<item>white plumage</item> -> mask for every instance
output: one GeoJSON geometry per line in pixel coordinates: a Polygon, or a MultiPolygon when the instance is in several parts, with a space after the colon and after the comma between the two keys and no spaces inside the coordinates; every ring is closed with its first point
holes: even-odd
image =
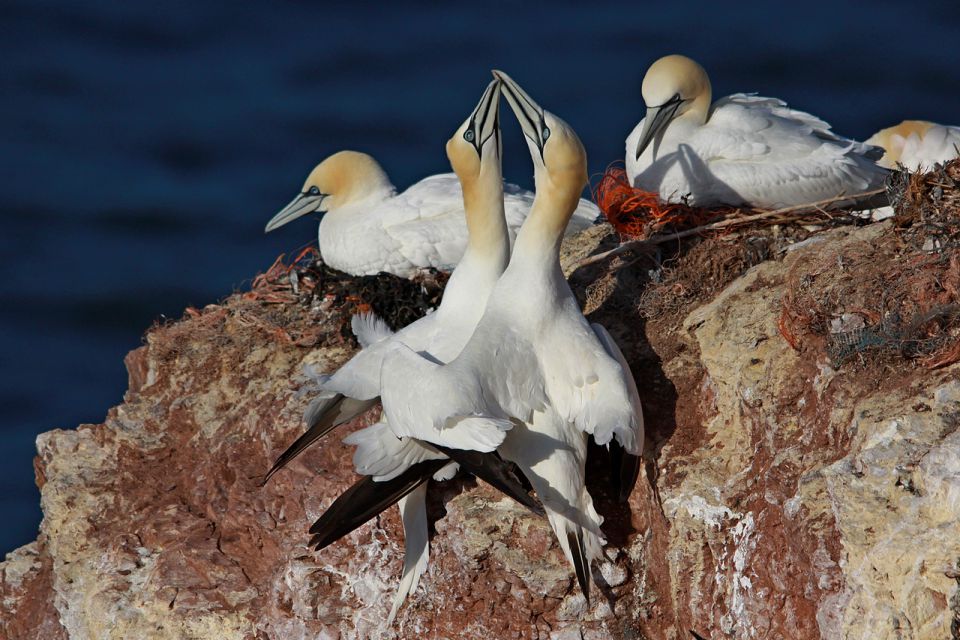
{"type": "Polygon", "coordinates": [[[559,247],[563,229],[586,182],[586,155],[574,132],[558,118],[538,107],[511,79],[501,74],[505,93],[527,136],[535,166],[537,201],[517,237],[510,263],[489,297],[485,313],[460,355],[445,365],[422,357],[404,344],[390,342],[382,369],[382,398],[385,416],[396,433],[428,440],[468,420],[473,423],[515,421],[498,451],[507,459],[517,463],[537,491],[567,559],[573,564],[585,596],[589,598],[589,564],[598,555],[603,542],[599,518],[583,483],[587,432],[603,445],[614,439],[631,454],[640,455],[643,438],[643,423],[636,387],[618,349],[614,355],[604,345],[613,343],[606,331],[589,326],[559,268],[559,247]]]}
{"type": "MultiPolygon", "coordinates": [[[[324,213],[319,225],[318,238],[320,252],[325,263],[332,267],[354,275],[373,275],[382,271],[409,278],[421,269],[430,267],[443,271],[451,271],[462,257],[467,239],[461,183],[453,173],[430,176],[399,194],[377,162],[368,155],[345,150],[331,156],[318,165],[309,176],[301,193],[268,223],[266,230],[271,231],[304,214],[316,211],[324,213]]],[[[534,194],[513,185],[504,185],[504,206],[511,242],[530,209],[534,194]]],[[[597,206],[582,199],[568,229],[568,234],[578,232],[593,224],[599,213],[597,206]]]]}
{"type": "Polygon", "coordinates": [[[899,124],[879,131],[868,139],[867,143],[882,147],[885,152],[880,164],[891,169],[900,164],[910,171],[929,171],[934,165],[960,157],[960,127],[943,125],[925,121],[904,121],[899,124]]]}
{"type": "Polygon", "coordinates": [[[878,148],[836,135],[826,122],[807,113],[790,108],[781,100],[740,93],[717,100],[711,105],[711,87],[705,70],[689,58],[674,55],[659,59],[646,74],[643,84],[643,96],[648,108],[646,117],[632,130],[626,141],[626,171],[632,186],[660,194],[661,200],[675,202],[685,199],[694,206],[747,205],[762,208],[777,208],[820,201],[843,194],[857,194],[882,187],[887,171],[876,164],[882,152],[878,148]]]}
{"type": "MultiPolygon", "coordinates": [[[[335,373],[316,377],[323,394],[310,406],[304,419],[311,425],[324,413],[333,425],[345,422],[376,402],[381,390],[381,363],[392,345],[401,344],[435,361],[444,362],[456,357],[471,335],[485,307],[488,296],[509,260],[510,243],[504,210],[498,117],[499,81],[492,82],[474,112],[448,142],[447,151],[451,164],[459,174],[457,196],[460,200],[458,208],[442,206],[433,211],[425,201],[420,205],[409,205],[409,210],[431,211],[445,222],[423,227],[434,232],[447,228],[455,212],[460,218],[467,248],[445,287],[443,299],[437,310],[393,334],[381,320],[370,314],[355,316],[351,325],[363,349],[335,373]],[[352,400],[351,405],[341,402],[342,396],[352,400]]],[[[356,470],[379,481],[391,480],[417,462],[446,457],[412,439],[399,439],[384,421],[348,436],[344,442],[358,446],[354,456],[356,470]]],[[[424,484],[399,501],[406,542],[404,572],[386,624],[390,624],[407,595],[417,586],[429,556],[424,484]]],[[[450,429],[432,442],[456,448],[467,448],[491,451],[502,442],[508,423],[477,430],[468,421],[458,429],[450,429]]],[[[433,475],[437,480],[453,477],[459,465],[451,462],[433,475]]],[[[444,193],[452,192],[447,177],[434,177],[419,184],[446,185],[444,193]]],[[[414,189],[414,204],[428,195],[424,189],[414,189]]],[[[389,207],[398,220],[403,207],[389,207]]],[[[355,219],[376,219],[356,212],[355,219]]],[[[396,229],[404,224],[392,224],[382,228],[396,229]]],[[[391,199],[407,202],[406,194],[391,199]]],[[[433,234],[432,245],[443,245],[433,241],[442,236],[433,234]]],[[[325,221],[341,211],[331,211],[325,221]]],[[[408,222],[420,219],[410,215],[408,222]]],[[[325,234],[321,223],[321,242],[325,234]]]]}

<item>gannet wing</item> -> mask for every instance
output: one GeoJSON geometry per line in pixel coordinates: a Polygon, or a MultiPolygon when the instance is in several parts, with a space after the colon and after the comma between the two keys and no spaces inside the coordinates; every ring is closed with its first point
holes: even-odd
{"type": "Polygon", "coordinates": [[[734,188],[746,201],[773,207],[805,202],[814,202],[845,194],[860,193],[882,187],[888,171],[875,163],[882,155],[882,149],[839,136],[822,120],[810,114],[790,108],[780,100],[742,94],[735,94],[715,102],[707,124],[693,131],[687,144],[681,144],[676,161],[687,168],[693,184],[696,175],[709,175],[709,181],[694,186],[698,200],[710,200],[705,195],[712,183],[716,189],[734,188]]]}
{"type": "Polygon", "coordinates": [[[384,421],[350,434],[343,443],[357,447],[353,458],[356,471],[361,474],[373,476],[377,482],[392,480],[411,467],[423,461],[450,458],[464,470],[482,480],[536,513],[542,515],[542,508],[537,500],[528,494],[525,487],[518,478],[512,464],[502,459],[496,452],[486,453],[426,444],[412,438],[397,438],[384,421]]]}
{"type": "Polygon", "coordinates": [[[337,498],[310,528],[308,533],[313,534],[308,544],[320,550],[356,529],[395,503],[425,482],[435,473],[451,462],[444,460],[430,460],[418,463],[390,481],[377,482],[370,476],[364,476],[337,498]]]}
{"type": "Polygon", "coordinates": [[[626,502],[638,478],[641,461],[640,456],[644,439],[644,425],[641,404],[635,379],[621,350],[604,326],[592,322],[591,327],[608,355],[617,361],[624,373],[624,378],[634,420],[629,436],[625,437],[622,426],[614,431],[616,441],[611,443],[614,471],[614,484],[620,502],[626,502]],[[621,443],[635,443],[630,449],[621,443]]]}
{"type": "MultiPolygon", "coordinates": [[[[294,441],[277,459],[263,480],[264,485],[277,472],[283,468],[304,451],[312,444],[338,426],[356,417],[371,408],[377,403],[377,399],[367,400],[355,400],[338,394],[322,413],[316,416],[316,422],[308,425],[307,431],[294,441]]],[[[308,413],[312,418],[317,412],[312,412],[308,408],[308,413]]]]}
{"type": "Polygon", "coordinates": [[[397,437],[410,437],[429,443],[452,448],[491,452],[502,443],[507,431],[513,426],[509,419],[494,414],[488,406],[478,380],[467,371],[462,371],[451,365],[442,365],[424,357],[402,343],[390,340],[381,369],[381,393],[386,421],[397,437]]]}
{"type": "Polygon", "coordinates": [[[414,465],[424,461],[443,459],[447,457],[435,449],[427,446],[414,439],[396,437],[385,422],[382,421],[344,437],[343,443],[357,447],[352,458],[357,473],[372,476],[376,481],[381,482],[393,479],[414,465]]]}
{"type": "Polygon", "coordinates": [[[459,261],[466,247],[467,233],[461,184],[454,173],[431,176],[415,184],[394,199],[390,211],[384,215],[383,226],[386,233],[396,241],[400,253],[413,264],[448,271],[452,270],[459,261]]]}

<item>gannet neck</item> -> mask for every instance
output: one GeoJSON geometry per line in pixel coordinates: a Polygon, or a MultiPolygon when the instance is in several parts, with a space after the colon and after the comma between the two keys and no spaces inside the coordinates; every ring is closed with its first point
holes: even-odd
{"type": "MultiPolygon", "coordinates": [[[[560,247],[566,227],[579,202],[580,196],[587,181],[585,152],[575,135],[568,135],[573,131],[557,125],[562,121],[552,119],[555,128],[550,142],[544,149],[544,164],[536,166],[535,180],[536,194],[530,213],[516,238],[514,255],[541,256],[547,260],[558,261],[560,247]]],[[[535,156],[536,149],[531,144],[531,155],[535,156]]]]}
{"type": "Polygon", "coordinates": [[[506,265],[509,258],[509,232],[505,215],[503,192],[503,182],[498,159],[494,167],[483,167],[479,176],[465,181],[461,179],[468,236],[467,244],[463,259],[472,261],[478,258],[495,263],[501,271],[506,265]]]}
{"type": "Polygon", "coordinates": [[[346,150],[331,155],[314,168],[304,184],[303,192],[308,193],[314,187],[321,193],[327,195],[325,205],[330,210],[338,208],[373,197],[384,197],[392,193],[395,189],[385,172],[376,160],[366,153],[346,150]]]}
{"type": "MultiPolygon", "coordinates": [[[[446,150],[449,161],[461,184],[468,235],[467,245],[461,263],[465,271],[477,267],[488,272],[492,269],[496,279],[505,267],[509,258],[509,232],[505,213],[501,158],[499,115],[500,81],[495,79],[489,84],[476,108],[447,142],[446,150]]],[[[472,278],[482,278],[490,273],[471,273],[472,278]]]]}
{"type": "Polygon", "coordinates": [[[580,195],[587,182],[586,153],[577,135],[566,122],[541,107],[511,78],[501,71],[493,71],[494,76],[502,81],[504,94],[521,126],[533,161],[536,193],[531,212],[517,236],[511,267],[515,260],[548,266],[554,271],[559,271],[559,250],[565,229],[579,203],[580,195]]]}

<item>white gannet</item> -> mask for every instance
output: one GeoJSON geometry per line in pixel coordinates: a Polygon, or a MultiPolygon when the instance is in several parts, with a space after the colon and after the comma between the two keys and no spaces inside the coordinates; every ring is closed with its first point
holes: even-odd
{"type": "MultiPolygon", "coordinates": [[[[455,174],[439,174],[424,179],[399,194],[379,164],[369,155],[354,151],[341,151],[325,159],[309,175],[300,194],[267,223],[265,231],[269,232],[307,213],[323,212],[318,231],[319,249],[325,264],[353,275],[374,275],[382,271],[404,277],[411,277],[420,269],[431,267],[443,271],[451,271],[461,259],[467,240],[467,229],[464,218],[461,185],[455,174]]],[[[534,194],[509,184],[504,187],[504,205],[511,241],[528,213],[534,194]]],[[[592,226],[600,210],[588,200],[581,200],[567,230],[568,235],[592,226]]]]}
{"type": "Polygon", "coordinates": [[[836,135],[827,123],[807,113],[791,109],[778,99],[739,93],[712,102],[711,84],[705,70],[696,62],[679,54],[659,58],[648,70],[641,86],[648,113],[626,138],[626,172],[632,186],[659,194],[661,200],[675,202],[685,198],[691,205],[703,207],[748,205],[760,208],[777,208],[825,200],[843,194],[857,194],[881,188],[888,171],[876,165],[881,149],[836,135]]]}
{"type": "Polygon", "coordinates": [[[503,457],[517,464],[532,484],[589,603],[590,563],[599,556],[604,541],[600,527],[602,521],[583,482],[588,433],[602,446],[615,439],[629,455],[621,458],[622,500],[628,495],[636,480],[643,441],[643,421],[636,387],[629,368],[610,336],[600,325],[589,325],[560,269],[559,252],[563,231],[587,181],[585,150],[573,130],[557,117],[541,108],[504,73],[495,72],[527,139],[535,169],[536,198],[530,214],[518,234],[510,262],[490,296],[483,316],[461,354],[444,366],[424,357],[400,343],[391,343],[382,368],[382,398],[384,414],[395,433],[426,439],[455,427],[463,419],[499,421],[510,418],[515,424],[498,450],[503,457]]]}
{"type": "MultiPolygon", "coordinates": [[[[463,187],[462,208],[465,212],[468,237],[464,256],[450,277],[438,310],[394,334],[373,315],[354,316],[352,326],[363,349],[335,373],[319,379],[325,395],[312,403],[305,417],[309,429],[286,450],[268,473],[265,481],[323,435],[376,404],[380,391],[380,367],[385,348],[396,341],[441,362],[457,356],[479,320],[488,296],[509,260],[509,239],[504,213],[499,121],[500,82],[495,80],[488,86],[479,104],[447,143],[447,156],[463,187]]],[[[426,480],[432,476],[442,479],[453,476],[457,466],[441,450],[456,460],[461,466],[534,510],[540,509],[500,459],[491,451],[502,441],[506,423],[490,428],[450,430],[450,437],[432,439],[437,445],[427,446],[411,438],[398,439],[383,421],[349,436],[345,441],[358,447],[354,457],[356,470],[366,476],[332,504],[312,527],[310,544],[322,549],[399,500],[406,541],[404,574],[387,623],[391,623],[406,595],[414,590],[426,566],[429,552],[425,500],[426,480]]]]}
{"type": "Polygon", "coordinates": [[[911,172],[929,171],[934,164],[960,157],[960,127],[943,125],[926,121],[906,120],[899,124],[879,131],[869,138],[866,142],[883,148],[885,152],[883,157],[878,163],[893,170],[899,163],[911,172]]]}

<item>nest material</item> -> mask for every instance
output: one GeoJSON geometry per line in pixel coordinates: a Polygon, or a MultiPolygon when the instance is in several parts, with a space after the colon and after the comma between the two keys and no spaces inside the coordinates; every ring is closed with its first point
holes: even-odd
{"type": "Polygon", "coordinates": [[[693,228],[738,212],[737,208],[706,209],[689,206],[685,202],[675,203],[660,202],[658,194],[641,190],[630,185],[626,172],[621,166],[610,166],[601,178],[594,192],[594,200],[613,227],[623,236],[636,239],[643,239],[667,228],[678,230],[693,228]]]}
{"type": "Polygon", "coordinates": [[[901,236],[917,249],[932,251],[960,250],[960,158],[937,166],[927,174],[913,173],[903,170],[895,172],[889,180],[888,195],[895,211],[894,224],[902,230],[901,236]]]}
{"type": "Polygon", "coordinates": [[[939,367],[960,361],[960,161],[954,161],[927,174],[894,173],[888,190],[896,214],[892,229],[870,244],[830,246],[813,261],[797,266],[789,276],[779,324],[782,335],[799,351],[821,341],[835,368],[855,360],[864,365],[897,359],[916,360],[928,367],[939,367]]]}
{"type": "Polygon", "coordinates": [[[386,322],[393,330],[398,330],[426,315],[439,305],[443,290],[449,275],[435,270],[425,270],[411,280],[383,272],[373,276],[354,276],[334,269],[324,264],[316,250],[311,247],[286,264],[282,254],[267,271],[254,279],[250,292],[244,294],[244,299],[261,303],[283,305],[297,304],[310,310],[318,321],[345,341],[356,343],[349,325],[352,317],[356,313],[373,312],[386,322]]]}

